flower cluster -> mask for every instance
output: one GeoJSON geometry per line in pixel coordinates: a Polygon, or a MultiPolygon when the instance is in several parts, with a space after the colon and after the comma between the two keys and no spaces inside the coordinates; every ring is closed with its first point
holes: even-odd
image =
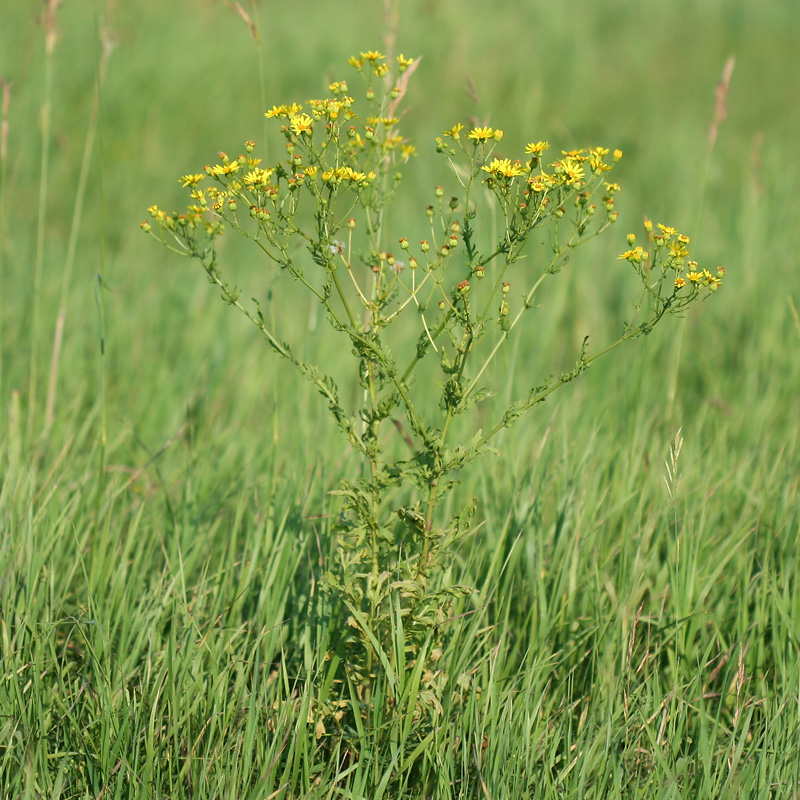
{"type": "Polygon", "coordinates": [[[659,224],[654,227],[649,220],[644,224],[650,250],[636,244],[636,236],[632,232],[627,238],[629,248],[617,258],[629,262],[639,273],[646,291],[660,304],[676,310],[696,299],[701,292],[712,293],[719,289],[726,271],[721,265],[713,272],[699,266],[698,262],[689,258],[690,254],[688,247],[690,238],[673,227],[659,224]]]}

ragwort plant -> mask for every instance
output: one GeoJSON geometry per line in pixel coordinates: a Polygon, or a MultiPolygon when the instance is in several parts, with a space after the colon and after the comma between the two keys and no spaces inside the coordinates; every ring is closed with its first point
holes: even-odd
{"type": "MultiPolygon", "coordinates": [[[[199,262],[224,299],[256,325],[270,347],[315,385],[326,401],[332,417],[360,459],[363,468],[332,493],[342,498],[333,557],[325,572],[325,586],[347,632],[336,648],[347,675],[335,681],[357,696],[362,715],[369,706],[374,675],[380,670],[395,693],[405,670],[434,671],[452,599],[470,588],[449,586],[440,578],[460,541],[472,530],[475,502],[447,516],[442,506],[460,470],[490,448],[497,435],[616,346],[649,333],[667,315],[683,311],[718,289],[724,269],[711,273],[689,259],[689,238],[669,226],[646,224],[646,249],[631,235],[623,255],[641,281],[641,297],[617,341],[594,353],[585,339],[573,369],[544,379],[505,408],[485,430],[475,427],[459,441],[454,421],[494,393],[485,384],[491,363],[532,309],[542,282],[561,271],[575,250],[616,222],[615,197],[620,187],[607,179],[622,153],[599,147],[564,152],[546,165],[547,141],[530,142],[519,159],[501,154],[502,129],[455,125],[436,139],[436,149],[451,168],[460,189],[459,196],[446,199],[440,186],[427,210],[429,239],[416,244],[387,230],[385,209],[395,196],[404,168],[416,151],[399,127],[399,105],[418,62],[400,55],[392,68],[382,54],[371,50],[349,60],[362,82],[363,112],[344,81],[330,84],[330,97],[278,106],[266,112],[285,137],[287,158],[264,166],[251,141],[237,158],[220,152],[217,163],[179,179],[192,196],[185,213],[167,213],[153,205],[142,228],[172,249],[199,262]],[[228,229],[251,241],[255,252],[299,283],[323,307],[334,335],[346,342],[361,400],[358,408],[346,408],[335,381],[319,365],[302,360],[280,333],[280,315],[267,314],[258,301],[245,302],[223,271],[217,247],[218,238],[228,229]],[[549,235],[549,260],[534,273],[515,269],[534,233],[549,235]],[[423,363],[434,362],[439,381],[414,381],[423,363]],[[387,428],[408,447],[400,452],[388,445],[387,428]],[[415,345],[404,348],[410,329],[415,345]],[[401,255],[388,251],[391,240],[401,255]]],[[[341,720],[347,691],[328,705],[331,716],[341,720]]],[[[422,692],[418,704],[435,710],[436,699],[422,692]]],[[[399,697],[387,697],[385,705],[400,709],[399,697]]]]}

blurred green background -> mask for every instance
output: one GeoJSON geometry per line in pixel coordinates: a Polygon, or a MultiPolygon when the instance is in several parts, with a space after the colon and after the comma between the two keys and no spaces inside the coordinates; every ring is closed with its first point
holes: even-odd
{"type": "MultiPolygon", "coordinates": [[[[692,256],[709,269],[726,265],[725,285],[710,301],[601,361],[495,441],[502,455],[469,465],[459,492],[480,498],[478,517],[486,522],[457,556],[452,578],[478,588],[474,630],[452,663],[484,662],[470,712],[453,716],[464,729],[464,769],[484,747],[498,796],[529,797],[533,778],[552,782],[549,797],[707,797],[773,795],[797,784],[798,553],[800,457],[800,288],[796,145],[800,122],[797,46],[800,7],[784,0],[433,1],[241,2],[261,30],[260,48],[235,8],[221,0],[68,0],[59,8],[49,96],[43,1],[7,0],[0,11],[0,88],[5,99],[0,137],[0,622],[2,650],[0,783],[56,797],[61,779],[94,795],[137,796],[139,779],[170,797],[199,797],[185,771],[216,781],[220,796],[272,796],[286,767],[297,792],[309,793],[317,769],[332,770],[303,709],[284,722],[294,739],[263,735],[265,714],[324,662],[317,611],[332,486],[356,469],[317,392],[276,359],[248,322],[221,303],[199,268],[156,244],[138,228],[152,203],[170,211],[186,201],[177,179],[254,139],[267,161],[279,159],[281,142],[262,115],[265,107],[322,96],[332,79],[354,80],[346,58],[365,49],[386,49],[385,35],[396,27],[395,51],[423,59],[410,84],[404,128],[417,148],[390,220],[387,242],[420,238],[434,186],[453,183],[433,139],[461,119],[504,129],[501,154],[514,157],[528,141],[549,140],[557,151],[599,145],[625,150],[615,174],[620,220],[543,289],[520,334],[486,376],[499,395],[492,410],[574,363],[585,334],[599,350],[632,315],[638,280],[618,257],[646,215],[692,236],[692,256]],[[664,462],[680,428],[684,437],[677,500],[666,493],[664,462]],[[709,145],[719,82],[731,57],[735,62],[716,143],[709,145]],[[634,634],[643,608],[638,645],[653,656],[631,675],[634,634]],[[638,784],[637,795],[605,792],[623,773],[638,784]],[[190,735],[208,749],[184,762],[181,738],[190,735]],[[105,62],[94,141],[91,137],[98,72],[105,62]],[[285,669],[285,685],[261,680],[275,662],[285,669]],[[63,348],[52,357],[59,317],[64,320],[63,348]],[[582,735],[591,756],[572,769],[582,735]],[[672,754],[645,764],[641,748],[672,754]],[[82,194],[82,168],[88,143],[93,145],[82,194]],[[47,391],[57,362],[57,394],[47,391]]],[[[343,377],[342,400],[355,400],[356,384],[317,308],[288,281],[276,281],[253,250],[226,234],[223,267],[247,297],[274,298],[280,333],[306,358],[343,377]]],[[[430,739],[429,764],[457,759],[452,740],[430,739]]],[[[364,747],[363,776],[386,755],[390,775],[396,756],[364,747]]]]}
{"type": "MultiPolygon", "coordinates": [[[[231,454],[233,472],[261,455],[276,436],[287,463],[316,443],[329,425],[318,399],[267,352],[248,325],[220,304],[198,269],[155,245],[137,228],[152,202],[169,209],[183,200],[176,176],[202,167],[221,149],[238,152],[245,138],[265,142],[264,107],[320,95],[331,79],[350,76],[345,59],[362,49],[385,49],[385,35],[396,20],[396,52],[423,57],[408,94],[405,128],[417,146],[394,221],[400,236],[419,223],[433,185],[450,179],[433,150],[433,138],[456,121],[473,119],[505,129],[504,152],[513,153],[527,141],[547,138],[557,149],[602,144],[626,151],[618,170],[620,224],[584,252],[542,298],[543,308],[520,347],[520,387],[571,362],[583,334],[608,338],[630,312],[636,286],[616,259],[628,230],[640,230],[643,214],[693,235],[693,256],[710,268],[724,263],[729,273],[722,293],[690,315],[678,350],[679,325],[666,325],[651,338],[603,362],[560,400],[582,418],[601,419],[613,437],[641,402],[652,406],[653,421],[673,430],[705,414],[719,419],[745,455],[749,447],[780,447],[797,432],[794,408],[800,328],[791,308],[800,302],[794,142],[800,123],[795,35],[800,14],[791,2],[652,1],[480,3],[467,0],[406,0],[387,10],[381,2],[243,3],[262,31],[259,50],[237,11],[222,1],[66,2],[59,11],[52,100],[52,132],[39,307],[32,318],[41,160],[41,110],[44,80],[43,2],[6,3],[0,28],[0,75],[10,86],[7,151],[2,174],[2,374],[0,417],[6,429],[13,392],[26,410],[32,360],[39,373],[33,433],[40,429],[69,236],[103,38],[114,42],[101,92],[100,120],[67,295],[67,313],[54,433],[62,440],[98,402],[100,350],[97,273],[105,274],[105,361],[109,437],[125,445],[115,458],[139,466],[190,417],[202,446],[231,454]],[[736,59],[724,119],[713,151],[707,138],[715,113],[715,88],[731,55],[736,59]],[[291,396],[293,412],[275,411],[275,384],[291,396]],[[678,380],[670,380],[677,356],[678,380]]],[[[225,247],[246,291],[267,291],[256,255],[232,240],[225,247]]],[[[308,336],[312,310],[303,304],[281,332],[328,357],[324,338],[308,336]]],[[[267,138],[274,159],[280,141],[267,138]]]]}

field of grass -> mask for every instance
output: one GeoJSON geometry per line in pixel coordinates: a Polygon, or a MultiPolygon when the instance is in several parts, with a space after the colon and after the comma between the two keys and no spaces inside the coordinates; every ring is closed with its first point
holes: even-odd
{"type": "MultiPolygon", "coordinates": [[[[687,232],[700,264],[727,266],[725,285],[711,300],[608,356],[497,440],[498,452],[464,470],[456,500],[477,496],[479,525],[441,581],[477,589],[453,607],[437,671],[374,675],[371,698],[398,697],[391,716],[350,686],[351,726],[340,729],[324,708],[342,674],[329,656],[346,623],[320,589],[334,547],[335,487],[357,467],[315,390],[275,358],[251,326],[220,302],[198,267],[157,246],[138,229],[149,205],[177,206],[183,196],[176,178],[253,139],[280,147],[265,131],[265,108],[321,95],[354,52],[382,48],[389,24],[379,1],[241,3],[260,25],[260,48],[235,10],[216,0],[66,2],[48,24],[45,3],[19,0],[0,11],[0,565],[0,798],[339,798],[356,799],[800,798],[800,236],[795,139],[800,126],[795,42],[800,10],[779,0],[479,3],[475,0],[407,0],[398,6],[396,51],[423,58],[410,86],[404,125],[418,147],[389,226],[413,239],[434,185],[450,180],[432,140],[460,119],[502,127],[510,150],[541,138],[564,150],[595,144],[622,148],[618,224],[582,252],[539,299],[541,305],[492,377],[505,397],[518,397],[547,374],[571,368],[584,335],[610,342],[632,310],[637,288],[617,257],[644,215],[687,232]],[[709,145],[717,84],[731,55],[736,62],[716,143],[709,145]]],[[[290,309],[281,332],[311,359],[341,372],[341,357],[317,308],[288,285],[269,282],[254,251],[230,239],[225,251],[240,283],[290,309]]]]}

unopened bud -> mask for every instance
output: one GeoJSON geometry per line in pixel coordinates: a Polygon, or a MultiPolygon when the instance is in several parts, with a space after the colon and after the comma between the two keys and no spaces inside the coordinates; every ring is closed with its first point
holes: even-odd
{"type": "Polygon", "coordinates": [[[435,195],[438,199],[439,198],[443,197],[444,192],[442,186],[436,186],[435,189],[435,195]]]}
{"type": "Polygon", "coordinates": [[[409,244],[407,238],[404,237],[399,240],[399,244],[402,250],[408,250],[409,248],[409,244]]]}
{"type": "Polygon", "coordinates": [[[420,248],[423,253],[427,253],[429,251],[430,247],[429,242],[426,240],[422,240],[420,243],[420,248]]]}

